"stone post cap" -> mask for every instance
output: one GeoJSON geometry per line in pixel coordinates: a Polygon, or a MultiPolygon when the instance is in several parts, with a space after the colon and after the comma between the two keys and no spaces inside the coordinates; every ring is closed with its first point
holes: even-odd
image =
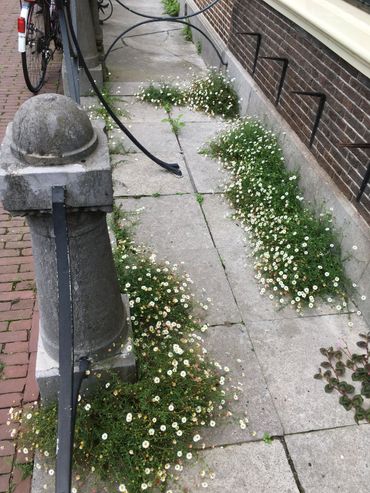
{"type": "Polygon", "coordinates": [[[49,211],[51,207],[51,189],[53,185],[66,186],[66,203],[67,207],[110,211],[113,203],[113,194],[112,179],[107,140],[102,123],[90,121],[85,111],[71,99],[65,96],[56,94],[43,94],[31,98],[23,103],[15,115],[13,122],[9,124],[2,145],[0,157],[0,197],[6,209],[14,213],[30,213],[34,211],[49,211]]]}

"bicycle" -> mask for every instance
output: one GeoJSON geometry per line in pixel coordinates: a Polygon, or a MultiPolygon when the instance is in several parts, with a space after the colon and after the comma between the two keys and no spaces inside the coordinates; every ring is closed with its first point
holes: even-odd
{"type": "Polygon", "coordinates": [[[61,37],[59,23],[54,0],[32,0],[24,1],[20,0],[21,10],[18,20],[18,50],[21,54],[23,75],[28,89],[35,94],[39,92],[45,81],[45,77],[48,64],[53,58],[55,51],[62,51],[63,47],[61,37]],[[53,50],[49,47],[52,41],[54,45],[53,50]]]}
{"type": "Polygon", "coordinates": [[[98,0],[99,20],[101,24],[106,21],[112,16],[113,12],[113,5],[112,0],[98,0]]]}

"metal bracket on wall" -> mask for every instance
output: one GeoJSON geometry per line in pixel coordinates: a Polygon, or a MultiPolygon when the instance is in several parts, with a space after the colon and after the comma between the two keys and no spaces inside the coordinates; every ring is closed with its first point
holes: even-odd
{"type": "Polygon", "coordinates": [[[278,87],[277,96],[276,95],[275,105],[278,105],[285,80],[288,67],[289,63],[289,59],[282,57],[264,56],[258,58],[263,59],[275,61],[276,61],[282,64],[282,70],[280,79],[278,87]]]}
{"type": "Polygon", "coordinates": [[[309,146],[311,147],[313,143],[322,115],[326,100],[326,95],[323,93],[312,91],[292,91],[292,94],[296,94],[298,95],[316,97],[320,98],[319,104],[318,106],[315,120],[311,135],[309,146]]]}
{"type": "Polygon", "coordinates": [[[262,39],[262,35],[261,33],[253,32],[237,32],[234,34],[238,35],[242,35],[253,36],[257,38],[255,54],[253,63],[252,74],[254,76],[258,60],[262,39]]]}
{"type": "MultiPolygon", "coordinates": [[[[360,202],[362,196],[366,188],[366,187],[370,180],[370,161],[369,163],[363,179],[362,183],[361,183],[358,195],[356,197],[356,202],[360,202]]],[[[342,143],[338,146],[341,147],[355,149],[370,149],[370,143],[342,143]]]]}

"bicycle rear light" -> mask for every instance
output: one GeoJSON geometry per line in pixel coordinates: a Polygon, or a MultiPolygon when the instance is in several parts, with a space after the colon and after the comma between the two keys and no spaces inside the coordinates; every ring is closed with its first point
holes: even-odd
{"type": "Polygon", "coordinates": [[[21,17],[18,17],[18,33],[25,33],[26,27],[26,22],[25,18],[21,17]]]}
{"type": "Polygon", "coordinates": [[[17,25],[18,29],[18,52],[23,53],[26,51],[26,27],[27,23],[25,17],[20,16],[18,19],[17,25]]]}

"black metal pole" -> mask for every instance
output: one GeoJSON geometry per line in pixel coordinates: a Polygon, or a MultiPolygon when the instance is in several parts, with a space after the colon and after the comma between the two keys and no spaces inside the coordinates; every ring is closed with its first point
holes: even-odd
{"type": "Polygon", "coordinates": [[[68,230],[65,200],[65,187],[55,185],[52,189],[52,212],[56,249],[58,280],[59,306],[58,316],[59,322],[59,385],[58,408],[58,433],[56,453],[56,493],[70,493],[71,489],[72,463],[73,431],[73,366],[74,362],[73,339],[73,319],[72,296],[69,257],[69,249],[68,230]]]}

